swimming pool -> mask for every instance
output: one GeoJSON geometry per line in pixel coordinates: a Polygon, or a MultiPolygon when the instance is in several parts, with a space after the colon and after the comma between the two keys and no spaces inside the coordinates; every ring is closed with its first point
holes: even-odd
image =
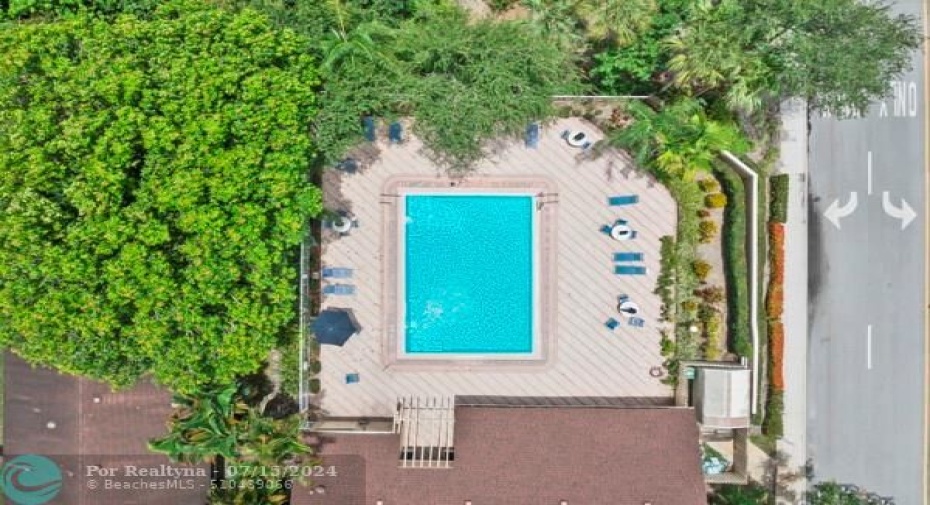
{"type": "Polygon", "coordinates": [[[529,194],[446,194],[406,194],[403,198],[402,262],[404,271],[400,295],[403,307],[402,353],[410,357],[440,354],[444,357],[486,355],[526,356],[534,352],[536,283],[535,268],[535,198],[529,194]]]}

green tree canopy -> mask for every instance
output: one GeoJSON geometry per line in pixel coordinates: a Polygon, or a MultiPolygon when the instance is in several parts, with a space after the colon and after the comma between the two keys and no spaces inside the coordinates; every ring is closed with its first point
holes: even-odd
{"type": "Polygon", "coordinates": [[[839,111],[845,109],[864,110],[871,101],[887,95],[889,81],[910,68],[912,52],[920,46],[922,37],[919,21],[915,16],[893,15],[886,3],[851,0],[822,0],[814,2],[803,0],[700,0],[689,23],[667,41],[673,55],[669,65],[679,86],[699,92],[720,89],[731,108],[756,109],[766,100],[802,96],[816,109],[839,111]]]}
{"type": "Polygon", "coordinates": [[[54,23],[18,24],[0,32],[0,336],[0,343],[31,361],[126,386],[150,371],[159,382],[182,392],[205,382],[230,382],[235,376],[253,372],[294,320],[296,265],[293,257],[307,217],[321,210],[319,191],[304,181],[314,150],[307,128],[315,115],[317,76],[304,39],[290,32],[272,30],[267,20],[253,11],[230,13],[196,3],[167,3],[146,20],[127,15],[104,21],[86,13],[54,23]]]}

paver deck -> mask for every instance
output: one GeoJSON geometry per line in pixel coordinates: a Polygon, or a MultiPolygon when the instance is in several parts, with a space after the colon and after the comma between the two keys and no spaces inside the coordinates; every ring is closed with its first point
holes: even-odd
{"type": "Polygon", "coordinates": [[[380,157],[371,167],[352,175],[333,173],[324,178],[327,208],[352,212],[360,225],[345,236],[324,234],[323,266],[354,268],[355,296],[324,296],[323,307],[352,308],[362,330],[342,347],[322,346],[322,408],[329,417],[390,417],[398,396],[492,395],[548,397],[672,397],[671,389],[649,374],[649,368],[661,364],[659,322],[660,300],[653,293],[659,266],[659,237],[675,234],[676,206],[667,190],[650,177],[634,169],[625,155],[613,151],[591,160],[560,138],[562,129],[582,129],[596,140],[601,134],[594,126],[580,119],[564,119],[542,129],[538,149],[525,148],[521,141],[514,141],[483,162],[463,180],[450,180],[422,154],[422,145],[415,137],[396,147],[379,141],[380,157]],[[384,295],[391,268],[385,269],[384,253],[397,243],[384,222],[391,217],[382,191],[394,179],[433,177],[438,184],[481,185],[504,179],[543,181],[557,193],[545,198],[555,249],[545,288],[550,292],[555,310],[542,315],[550,348],[544,365],[452,367],[445,369],[439,364],[424,368],[391,366],[384,358],[386,331],[383,312],[392,301],[384,295]],[[643,329],[623,325],[611,332],[603,324],[610,316],[621,320],[616,311],[617,294],[626,293],[637,302],[647,322],[643,329]],[[623,251],[644,252],[648,276],[614,276],[612,254],[623,251]],[[619,217],[626,218],[639,234],[635,240],[618,243],[598,230],[619,217]],[[637,193],[639,204],[623,207],[608,207],[607,196],[637,193]],[[345,373],[359,373],[359,383],[345,384],[345,373]]]}

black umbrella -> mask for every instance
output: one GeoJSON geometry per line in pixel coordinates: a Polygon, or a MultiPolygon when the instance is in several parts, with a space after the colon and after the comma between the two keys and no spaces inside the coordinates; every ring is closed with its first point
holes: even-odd
{"type": "Polygon", "coordinates": [[[355,320],[352,312],[348,309],[326,309],[320,313],[319,317],[313,322],[312,329],[317,341],[321,344],[327,344],[340,346],[344,345],[346,341],[361,329],[355,320]]]}

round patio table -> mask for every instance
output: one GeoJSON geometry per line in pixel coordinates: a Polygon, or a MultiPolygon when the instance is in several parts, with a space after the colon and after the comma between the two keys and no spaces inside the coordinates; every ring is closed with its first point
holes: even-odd
{"type": "Polygon", "coordinates": [[[586,133],[581,131],[573,132],[567,137],[567,141],[570,146],[575,147],[581,147],[588,141],[588,137],[586,133]]]}
{"type": "Polygon", "coordinates": [[[628,225],[619,223],[612,226],[610,230],[610,236],[615,240],[621,241],[628,240],[632,239],[632,229],[628,225]]]}
{"type": "Polygon", "coordinates": [[[639,313],[640,309],[636,303],[628,300],[627,301],[621,302],[618,306],[618,312],[622,315],[629,317],[635,316],[639,313]]]}
{"type": "Polygon", "coordinates": [[[339,233],[346,233],[350,231],[353,225],[351,219],[342,215],[333,222],[333,230],[339,233]]]}

